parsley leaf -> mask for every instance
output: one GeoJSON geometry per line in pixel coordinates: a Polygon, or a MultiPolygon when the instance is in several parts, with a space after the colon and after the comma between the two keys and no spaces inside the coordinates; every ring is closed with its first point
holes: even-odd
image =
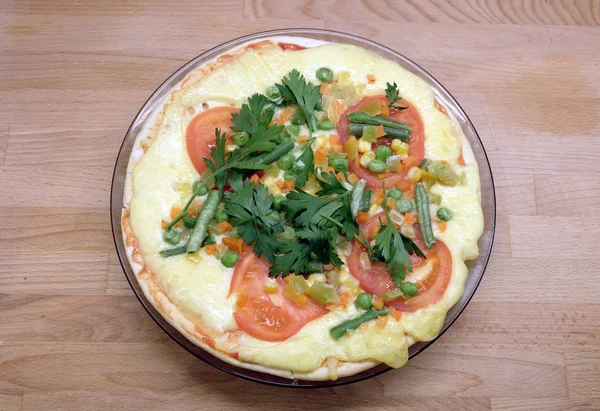
{"type": "Polygon", "coordinates": [[[386,94],[390,101],[388,105],[389,107],[394,108],[398,110],[403,110],[409,108],[407,107],[403,107],[394,105],[394,103],[400,99],[398,88],[396,83],[394,82],[393,84],[387,83],[386,90],[386,94]]]}
{"type": "Polygon", "coordinates": [[[264,254],[267,261],[274,261],[279,242],[275,234],[283,232],[283,226],[281,221],[268,215],[271,211],[274,197],[268,193],[268,189],[262,184],[255,185],[247,178],[243,183],[235,182],[232,186],[235,191],[225,193],[225,211],[230,217],[230,221],[238,228],[238,232],[245,242],[254,247],[255,254],[259,257],[264,254]]]}
{"type": "Polygon", "coordinates": [[[321,173],[319,178],[317,178],[317,183],[321,186],[321,190],[316,193],[317,196],[333,195],[338,194],[344,194],[349,191],[337,178],[333,172],[328,172],[326,173],[321,173]]]}
{"type": "Polygon", "coordinates": [[[276,84],[283,98],[283,100],[293,104],[297,104],[300,108],[308,126],[310,134],[317,129],[315,110],[318,103],[321,97],[320,91],[320,87],[309,82],[305,78],[297,69],[293,69],[287,76],[282,79],[282,84],[276,84]]]}
{"type": "MultiPolygon", "coordinates": [[[[224,168],[226,163],[225,152],[225,148],[226,142],[225,133],[221,134],[220,130],[216,128],[215,132],[216,138],[215,142],[215,146],[211,148],[211,153],[212,159],[208,158],[202,158],[210,171],[214,174],[216,173],[218,169],[224,168]]],[[[226,173],[221,173],[215,176],[215,183],[220,191],[222,192],[225,184],[226,178],[226,173]]]]}
{"type": "Polygon", "coordinates": [[[315,139],[310,139],[306,144],[300,156],[298,157],[297,162],[298,163],[304,164],[304,166],[297,176],[295,182],[295,187],[299,189],[305,185],[308,180],[310,174],[313,173],[314,175],[314,155],[312,149],[312,143],[315,139]]]}
{"type": "MultiPolygon", "coordinates": [[[[260,151],[269,152],[273,150],[279,143],[279,139],[280,135],[283,130],[283,126],[277,125],[269,126],[273,116],[273,109],[266,105],[271,103],[264,95],[258,94],[254,94],[248,99],[248,103],[243,104],[239,114],[235,113],[232,114],[233,124],[232,129],[236,131],[242,131],[247,133],[251,136],[248,142],[242,147],[237,148],[237,156],[246,156],[260,151]]],[[[231,157],[236,157],[235,150],[231,157]]]]}

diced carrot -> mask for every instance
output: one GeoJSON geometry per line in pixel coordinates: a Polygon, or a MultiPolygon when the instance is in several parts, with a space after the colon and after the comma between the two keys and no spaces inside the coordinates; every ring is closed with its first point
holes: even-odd
{"type": "Polygon", "coordinates": [[[375,128],[375,137],[378,138],[382,137],[386,134],[382,125],[380,125],[375,128]]]}
{"type": "Polygon", "coordinates": [[[330,85],[327,83],[321,83],[320,88],[320,94],[325,95],[329,93],[330,89],[330,85]]]}
{"type": "Polygon", "coordinates": [[[370,84],[373,84],[376,80],[375,76],[372,74],[367,74],[367,79],[370,84]]]}
{"type": "Polygon", "coordinates": [[[346,305],[348,304],[350,298],[350,294],[347,292],[343,292],[340,296],[340,300],[341,304],[345,306],[346,305]]]}
{"type": "Polygon", "coordinates": [[[402,191],[404,192],[410,190],[412,185],[412,184],[410,181],[406,180],[402,180],[402,181],[398,183],[397,187],[402,191]]]}
{"type": "Polygon", "coordinates": [[[463,166],[466,165],[464,158],[462,152],[457,161],[458,164],[463,166]]]}
{"type": "Polygon", "coordinates": [[[337,305],[332,303],[329,303],[324,306],[328,311],[334,311],[336,309],[337,305]]]}
{"type": "Polygon", "coordinates": [[[393,307],[390,306],[389,308],[390,314],[392,317],[398,321],[400,321],[402,317],[402,312],[398,310],[397,310],[393,307]]]}
{"type": "Polygon", "coordinates": [[[449,162],[446,160],[441,160],[442,163],[446,165],[449,165],[449,162]]]}
{"type": "Polygon", "coordinates": [[[290,280],[296,275],[292,273],[285,277],[283,279],[286,284],[287,284],[291,281],[290,280]]]}
{"type": "Polygon", "coordinates": [[[344,151],[344,147],[340,144],[336,144],[332,146],[332,150],[335,152],[342,152],[344,151]]]}
{"type": "Polygon", "coordinates": [[[403,197],[408,200],[413,200],[414,198],[414,189],[411,189],[403,192],[403,197]]]}
{"type": "Polygon", "coordinates": [[[225,221],[222,222],[217,224],[217,228],[219,231],[219,232],[223,234],[229,231],[232,227],[232,226],[229,222],[225,221]]]}
{"type": "Polygon", "coordinates": [[[409,213],[405,213],[404,216],[404,223],[411,225],[416,223],[417,221],[417,217],[413,214],[409,213]]]}
{"type": "Polygon", "coordinates": [[[231,250],[239,254],[243,252],[244,245],[244,241],[240,238],[224,237],[222,239],[222,243],[228,247],[231,250]]]}
{"type": "Polygon", "coordinates": [[[389,172],[384,172],[380,173],[377,173],[377,177],[381,180],[383,180],[393,175],[393,173],[389,172]]]}
{"type": "Polygon", "coordinates": [[[343,173],[342,172],[338,172],[336,175],[337,180],[340,181],[344,181],[345,179],[345,177],[343,173]]]}
{"type": "Polygon", "coordinates": [[[216,245],[217,247],[217,251],[223,251],[225,247],[225,245],[221,243],[222,244],[218,244],[216,245]]]}
{"type": "Polygon", "coordinates": [[[342,113],[346,110],[346,106],[340,102],[336,99],[335,101],[336,107],[336,111],[341,114],[342,113]]]}
{"type": "Polygon", "coordinates": [[[161,227],[164,229],[166,229],[169,223],[170,222],[165,221],[167,220],[162,220],[161,223],[161,227]]]}
{"type": "Polygon", "coordinates": [[[308,302],[308,297],[304,294],[299,294],[293,301],[294,303],[300,306],[305,306],[308,302]]]}
{"type": "Polygon", "coordinates": [[[256,185],[259,182],[260,178],[257,173],[256,175],[256,173],[252,175],[250,179],[251,182],[256,185]]]}
{"type": "Polygon", "coordinates": [[[359,178],[356,174],[352,173],[348,175],[348,180],[351,184],[355,184],[359,179],[359,178]]]}
{"type": "Polygon", "coordinates": [[[409,169],[417,165],[417,161],[416,157],[412,156],[408,156],[402,160],[401,161],[405,169],[409,169]]]}
{"type": "Polygon", "coordinates": [[[381,227],[375,224],[373,225],[371,225],[368,229],[368,233],[366,234],[370,237],[368,238],[374,238],[378,233],[380,228],[381,227]]]}
{"type": "Polygon", "coordinates": [[[370,213],[366,212],[361,212],[356,215],[356,219],[359,223],[363,223],[367,222],[370,218],[370,213]]]}
{"type": "Polygon", "coordinates": [[[440,221],[436,224],[438,225],[438,229],[442,232],[445,232],[447,229],[447,223],[444,221],[440,221]]]}
{"type": "Polygon", "coordinates": [[[328,151],[324,148],[320,148],[314,153],[315,157],[323,158],[327,158],[328,156],[328,151]]]}
{"type": "Polygon", "coordinates": [[[279,115],[276,120],[277,124],[283,125],[292,118],[295,110],[291,107],[284,107],[286,108],[282,109],[279,115]]]}
{"type": "Polygon", "coordinates": [[[335,171],[332,166],[328,166],[324,168],[323,171],[325,173],[335,172],[335,171]]]}
{"type": "Polygon", "coordinates": [[[388,106],[384,101],[380,101],[381,105],[381,110],[380,115],[381,117],[388,118],[390,114],[389,108],[388,106]]]}
{"type": "Polygon", "coordinates": [[[294,180],[285,180],[284,183],[284,189],[288,191],[293,189],[295,184],[294,180]]]}
{"type": "Polygon", "coordinates": [[[340,137],[337,135],[333,134],[329,136],[330,145],[333,146],[337,144],[340,144],[340,137]]]}
{"type": "Polygon", "coordinates": [[[324,167],[328,165],[328,159],[325,157],[315,157],[315,158],[314,162],[316,167],[324,167]]]}
{"type": "Polygon", "coordinates": [[[217,252],[217,245],[215,244],[209,244],[204,247],[204,250],[207,255],[211,255],[217,252]]]}
{"type": "Polygon", "coordinates": [[[297,137],[297,141],[300,142],[307,142],[309,140],[309,136],[307,135],[304,135],[297,137]]]}
{"type": "Polygon", "coordinates": [[[182,207],[177,206],[173,206],[170,211],[170,215],[171,219],[173,219],[177,217],[181,212],[182,211],[182,207]]]}
{"type": "Polygon", "coordinates": [[[386,325],[388,321],[388,317],[386,316],[381,316],[376,319],[376,326],[380,328],[385,328],[386,325]]]}
{"type": "Polygon", "coordinates": [[[285,186],[285,180],[279,179],[275,182],[278,188],[283,189],[285,186]]]}
{"type": "Polygon", "coordinates": [[[382,298],[378,296],[373,296],[371,303],[372,303],[373,307],[379,310],[383,308],[384,304],[384,302],[382,298]]]}
{"type": "Polygon", "coordinates": [[[360,163],[360,156],[356,156],[354,160],[354,164],[356,168],[359,168],[361,164],[360,163]]]}
{"type": "MultiPolygon", "coordinates": [[[[246,307],[248,300],[248,296],[244,294],[240,294],[238,298],[237,299],[236,304],[239,308],[243,308],[246,307]]],[[[208,246],[204,248],[206,249],[208,246]]]]}
{"type": "Polygon", "coordinates": [[[395,208],[396,206],[396,201],[392,198],[388,197],[386,201],[386,207],[390,210],[395,208]]]}

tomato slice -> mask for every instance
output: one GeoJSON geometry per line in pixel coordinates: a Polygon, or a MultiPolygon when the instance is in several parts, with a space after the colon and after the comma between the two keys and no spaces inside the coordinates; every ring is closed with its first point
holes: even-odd
{"type": "Polygon", "coordinates": [[[229,133],[232,122],[232,114],[240,112],[238,108],[222,106],[208,109],[195,116],[190,122],[186,131],[186,141],[187,151],[195,168],[200,173],[204,172],[207,168],[203,158],[211,158],[210,152],[215,143],[216,138],[215,129],[219,128],[224,133],[229,133]]]}
{"type": "Polygon", "coordinates": [[[285,297],[283,293],[285,282],[279,277],[276,281],[280,284],[277,292],[271,294],[264,291],[264,282],[268,278],[269,264],[262,259],[257,258],[253,251],[248,251],[236,265],[230,288],[230,295],[238,294],[238,297],[234,313],[234,318],[238,327],[249,335],[260,340],[276,342],[285,340],[296,334],[309,322],[324,315],[327,311],[324,307],[319,306],[309,299],[305,300],[305,305],[298,305],[285,297]]]}
{"type": "MultiPolygon", "coordinates": [[[[445,244],[438,239],[431,249],[426,249],[423,243],[420,231],[415,224],[415,231],[417,235],[415,242],[426,256],[428,260],[422,259],[415,255],[410,255],[411,262],[414,268],[424,265],[429,259],[432,263],[432,270],[428,275],[417,282],[418,291],[415,297],[407,299],[402,297],[392,301],[386,302],[386,304],[404,312],[412,312],[438,302],[443,296],[448,286],[452,272],[452,258],[450,252],[445,244]]],[[[352,254],[348,257],[347,264],[350,274],[358,280],[362,289],[374,295],[381,295],[395,288],[385,264],[381,262],[372,262],[370,268],[364,268],[360,261],[360,254],[366,251],[362,245],[354,241],[352,254]]],[[[362,226],[366,233],[369,227],[375,224],[380,225],[379,218],[385,223],[386,219],[384,213],[374,216],[362,226]]]]}
{"type": "MultiPolygon", "coordinates": [[[[411,137],[408,154],[416,158],[416,165],[420,164],[424,157],[424,129],[422,120],[416,107],[406,100],[401,100],[395,104],[408,108],[400,111],[391,109],[389,118],[402,123],[410,125],[412,128],[411,137]]],[[[349,171],[355,173],[358,177],[367,181],[367,186],[374,189],[381,188],[383,180],[388,189],[399,185],[405,178],[409,169],[401,169],[393,173],[385,173],[377,174],[373,173],[367,168],[360,166],[357,167],[352,160],[349,164],[349,171]]],[[[374,101],[382,101],[388,104],[390,100],[385,96],[372,96],[364,98],[355,105],[349,108],[341,115],[337,125],[337,132],[343,145],[349,137],[349,121],[345,118],[349,114],[360,111],[364,106],[374,101]]],[[[379,139],[376,145],[390,145],[392,140],[384,137],[379,139]]]]}

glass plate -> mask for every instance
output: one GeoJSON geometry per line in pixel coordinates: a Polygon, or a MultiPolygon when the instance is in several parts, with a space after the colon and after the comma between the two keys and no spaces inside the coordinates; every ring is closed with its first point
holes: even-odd
{"type": "Polygon", "coordinates": [[[288,379],[264,373],[249,370],[232,365],[221,360],[194,344],[167,322],[146,298],[128,261],[122,235],[121,218],[126,171],[129,158],[136,137],[155,108],[172,89],[193,70],[215,57],[248,41],[256,41],[275,36],[294,36],[339,43],[353,44],[395,62],[424,80],[433,88],[436,97],[456,118],[471,146],[480,169],[482,205],[484,218],[484,232],[479,242],[480,256],[475,260],[467,262],[469,273],[464,292],[458,303],[450,309],[445,319],[444,325],[438,337],[432,341],[414,344],[408,351],[411,359],[423,351],[448,329],[463,311],[473,296],[484,274],[490,255],[495,231],[496,215],[496,207],[494,185],[490,165],[482,143],[473,125],[460,105],[442,85],[418,65],[391,49],[369,40],[357,36],[333,31],[312,29],[284,29],[257,33],[232,40],[205,52],[192,60],[179,69],[162,84],[157,89],[142,107],[134,119],[125,136],[115,164],[111,190],[111,221],[114,240],[120,262],[126,276],[136,296],[152,318],[171,338],[188,351],[205,362],[230,374],[253,381],[280,386],[305,387],[332,387],[359,381],[378,375],[392,369],[383,363],[360,373],[333,381],[312,381],[288,379]]]}

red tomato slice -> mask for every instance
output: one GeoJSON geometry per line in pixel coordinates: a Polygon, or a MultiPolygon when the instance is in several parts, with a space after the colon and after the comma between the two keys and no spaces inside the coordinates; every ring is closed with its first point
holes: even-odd
{"type": "MultiPolygon", "coordinates": [[[[436,240],[436,244],[428,250],[424,247],[420,231],[416,225],[415,230],[417,237],[414,241],[425,254],[428,260],[433,262],[433,269],[428,276],[417,282],[418,290],[416,296],[406,299],[402,297],[385,304],[401,311],[412,312],[438,302],[443,296],[448,286],[452,272],[452,258],[450,252],[443,242],[436,240]]],[[[371,263],[371,267],[367,269],[363,267],[360,261],[360,254],[366,251],[362,245],[354,242],[353,251],[348,258],[347,263],[350,274],[357,279],[364,290],[375,295],[381,295],[395,288],[393,283],[384,263],[378,262],[371,263]]],[[[367,233],[369,227],[375,224],[379,225],[379,218],[385,223],[385,214],[381,213],[371,218],[362,228],[367,233]]],[[[414,268],[420,267],[428,261],[411,254],[411,262],[414,268]]]]}
{"type": "MultiPolygon", "coordinates": [[[[390,119],[412,126],[411,137],[408,154],[415,157],[417,165],[421,163],[424,157],[424,129],[422,120],[418,111],[415,106],[405,100],[401,100],[395,104],[408,108],[400,111],[391,109],[390,115],[390,119]]],[[[349,171],[355,173],[360,179],[366,179],[368,188],[381,188],[383,180],[388,189],[399,185],[405,178],[409,170],[402,169],[390,175],[390,173],[381,173],[379,176],[368,169],[359,165],[357,168],[352,160],[349,164],[349,171]]],[[[337,132],[343,145],[349,136],[349,121],[345,118],[349,114],[360,111],[363,107],[373,101],[382,101],[389,104],[389,99],[384,96],[373,96],[364,98],[355,105],[349,108],[341,115],[337,125],[337,132]]],[[[391,145],[391,139],[381,137],[375,145],[391,145]]]]}
{"type": "Polygon", "coordinates": [[[234,314],[234,318],[239,328],[251,336],[264,341],[283,341],[291,337],[301,330],[307,323],[325,314],[327,310],[307,298],[305,305],[298,305],[285,297],[283,293],[285,283],[280,277],[276,281],[280,284],[277,292],[270,294],[264,290],[264,284],[268,276],[269,265],[262,259],[257,258],[252,251],[246,253],[236,265],[230,288],[230,296],[237,293],[238,297],[234,314]]]}
{"type": "Polygon", "coordinates": [[[191,159],[193,164],[199,173],[204,172],[207,168],[203,158],[211,158],[210,152],[216,140],[215,129],[219,128],[224,133],[229,133],[232,122],[232,113],[238,113],[239,109],[232,107],[228,107],[222,106],[209,109],[198,114],[190,122],[186,131],[186,140],[187,152],[191,159]]]}

